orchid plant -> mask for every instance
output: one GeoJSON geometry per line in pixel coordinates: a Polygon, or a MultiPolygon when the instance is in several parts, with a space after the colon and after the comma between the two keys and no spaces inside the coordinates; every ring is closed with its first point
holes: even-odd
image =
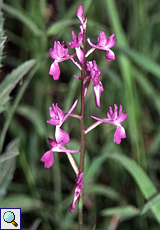
{"type": "Polygon", "coordinates": [[[44,154],[41,159],[44,163],[44,167],[49,168],[54,164],[53,152],[65,152],[67,155],[76,175],[75,185],[75,191],[72,204],[68,210],[72,213],[73,209],[75,209],[75,203],[79,198],[79,229],[83,229],[83,214],[82,210],[83,198],[83,185],[84,167],[85,145],[85,135],[94,128],[98,125],[102,123],[108,123],[116,126],[116,130],[114,136],[114,143],[121,144],[121,139],[126,138],[125,128],[120,124],[125,121],[128,115],[123,112],[122,105],[119,106],[119,115],[118,112],[118,106],[114,103],[114,112],[110,106],[106,118],[101,118],[90,116],[97,121],[85,130],[84,114],[85,106],[85,99],[88,87],[92,81],[93,85],[93,90],[94,90],[96,106],[100,108],[100,102],[101,94],[104,90],[103,86],[99,79],[101,72],[95,60],[91,61],[86,61],[86,59],[93,51],[97,49],[106,51],[105,56],[106,60],[109,62],[115,59],[115,55],[111,48],[115,45],[116,41],[115,34],[111,35],[107,41],[106,34],[102,31],[98,37],[97,41],[97,45],[94,45],[88,37],[87,42],[91,47],[86,53],[85,48],[85,39],[87,20],[84,16],[84,8],[80,5],[77,11],[77,16],[81,22],[79,35],[77,37],[73,30],[72,33],[72,41],[68,42],[71,49],[75,49],[75,53],[70,56],[68,48],[65,42],[55,41],[54,44],[54,49],[50,48],[49,52],[51,57],[54,61],[50,67],[49,73],[53,78],[54,80],[58,80],[60,76],[60,71],[59,62],[65,61],[69,59],[78,67],[81,72],[81,76],[74,75],[77,79],[81,81],[81,114],[76,116],[80,118],[81,122],[81,143],[80,150],[70,150],[63,146],[70,142],[69,134],[60,128],[68,116],[72,116],[72,113],[76,106],[79,100],[75,100],[70,110],[66,114],[58,107],[58,103],[49,107],[49,112],[51,119],[47,123],[55,126],[55,135],[54,139],[48,138],[51,149],[44,154]],[[78,168],[71,153],[75,153],[80,151],[80,164],[78,168]]]}

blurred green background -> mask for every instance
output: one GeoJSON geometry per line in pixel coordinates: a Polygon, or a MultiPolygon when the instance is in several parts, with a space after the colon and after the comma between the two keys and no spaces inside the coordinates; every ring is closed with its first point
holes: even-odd
{"type": "MultiPolygon", "coordinates": [[[[50,149],[46,137],[54,138],[54,127],[46,123],[49,118],[48,108],[53,103],[57,103],[64,112],[68,111],[75,99],[79,99],[79,103],[73,113],[80,114],[80,82],[73,75],[80,76],[80,72],[70,60],[60,63],[61,75],[57,82],[48,74],[50,66],[53,61],[49,56],[48,50],[53,47],[54,40],[65,41],[67,45],[72,40],[71,35],[72,29],[78,35],[80,23],[76,16],[76,12],[79,5],[84,6],[84,14],[87,19],[87,27],[86,38],[90,37],[91,41],[96,44],[97,38],[101,31],[105,32],[107,37],[114,33],[118,43],[112,48],[117,58],[109,63],[105,60],[105,51],[96,50],[87,60],[96,60],[101,72],[100,79],[104,88],[101,98],[101,108],[96,108],[92,84],[89,88],[86,97],[86,107],[85,116],[87,129],[94,121],[89,116],[105,117],[109,107],[115,104],[122,106],[128,116],[123,125],[126,130],[127,137],[119,146],[113,142],[115,128],[108,124],[102,124],[86,135],[86,149],[84,198],[84,229],[111,230],[158,230],[160,222],[160,209],[156,208],[151,210],[153,204],[159,202],[160,174],[160,56],[160,0],[140,0],[136,1],[128,0],[80,0],[75,1],[69,0],[6,0],[1,4],[4,20],[4,36],[7,37],[4,46],[0,82],[2,83],[13,70],[28,60],[34,59],[26,74],[11,92],[11,99],[5,106],[5,110],[0,115],[1,149],[3,153],[9,151],[8,143],[12,142],[16,150],[10,160],[1,158],[0,197],[0,208],[22,208],[22,229],[69,230],[78,229],[77,214],[77,208],[70,214],[69,209],[73,196],[75,175],[65,153],[54,153],[54,165],[49,169],[44,168],[44,164],[40,160],[43,154],[50,149]]],[[[67,146],[72,149],[80,149],[80,121],[74,118],[68,118],[63,125],[63,129],[70,133],[71,141],[67,146]]],[[[75,160],[79,164],[79,153],[74,153],[75,160]]],[[[90,49],[87,43],[85,49],[90,49]]],[[[69,50],[70,55],[75,51],[69,50]]]]}

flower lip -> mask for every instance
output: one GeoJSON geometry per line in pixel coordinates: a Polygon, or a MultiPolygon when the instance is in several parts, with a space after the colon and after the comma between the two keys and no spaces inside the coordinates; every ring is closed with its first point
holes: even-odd
{"type": "MultiPolygon", "coordinates": [[[[79,150],[71,150],[64,147],[65,143],[66,145],[66,140],[62,141],[59,143],[57,143],[56,139],[54,140],[50,138],[48,138],[49,143],[52,148],[48,151],[44,153],[41,159],[41,162],[42,160],[45,164],[44,167],[49,168],[53,165],[54,161],[53,154],[53,152],[63,152],[67,153],[65,152],[72,153],[79,152],[79,150]]],[[[68,135],[65,131],[61,130],[64,132],[68,135]]],[[[68,139],[67,142],[68,144],[68,139]]],[[[64,139],[64,136],[63,137],[64,139]]]]}

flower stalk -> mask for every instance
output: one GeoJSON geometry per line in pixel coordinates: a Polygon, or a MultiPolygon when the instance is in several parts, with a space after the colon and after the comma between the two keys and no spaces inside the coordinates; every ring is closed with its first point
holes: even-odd
{"type": "MultiPolygon", "coordinates": [[[[86,31],[84,29],[83,34],[83,48],[84,60],[82,64],[81,77],[81,145],[80,162],[79,173],[82,173],[84,171],[84,167],[85,149],[85,115],[84,117],[85,109],[85,93],[84,95],[85,89],[84,81],[85,77],[85,68],[86,64],[85,51],[85,33],[86,31]]],[[[83,193],[81,190],[81,193],[79,197],[78,217],[79,225],[79,230],[82,230],[83,228],[83,193]]]]}
{"type": "Polygon", "coordinates": [[[69,43],[71,49],[75,49],[75,53],[70,56],[68,48],[65,42],[55,41],[54,43],[54,47],[49,50],[51,58],[55,60],[50,67],[49,73],[53,78],[54,80],[58,80],[60,76],[60,68],[59,63],[70,59],[79,69],[81,72],[81,76],[74,75],[77,79],[81,81],[81,111],[80,115],[72,113],[78,102],[78,100],[75,101],[68,112],[64,113],[58,106],[58,104],[53,104],[49,107],[49,111],[51,119],[46,122],[49,124],[55,126],[55,139],[48,138],[48,141],[51,147],[51,149],[44,154],[41,159],[44,163],[44,167],[49,168],[54,164],[53,152],[63,152],[67,154],[70,163],[76,175],[75,184],[75,191],[73,199],[69,209],[70,213],[75,209],[75,205],[78,199],[78,216],[79,230],[83,230],[83,181],[84,171],[85,149],[85,135],[94,128],[102,123],[108,123],[117,127],[114,136],[114,143],[120,144],[122,139],[126,138],[125,128],[120,124],[125,121],[128,115],[123,112],[121,104],[118,112],[118,106],[114,103],[114,111],[110,106],[106,118],[99,118],[95,116],[90,116],[97,121],[85,130],[85,99],[89,85],[93,83],[93,88],[95,96],[95,103],[98,108],[100,107],[100,102],[101,94],[104,90],[103,86],[99,78],[101,73],[100,69],[97,65],[95,60],[86,62],[86,58],[96,49],[106,51],[105,58],[109,62],[115,59],[114,53],[111,49],[116,42],[115,34],[112,34],[108,39],[103,31],[99,35],[97,40],[98,44],[96,45],[91,42],[90,38],[87,39],[88,44],[92,47],[86,53],[85,49],[86,29],[87,18],[86,20],[83,14],[84,10],[82,6],[79,6],[77,12],[77,16],[81,22],[79,35],[77,37],[73,30],[72,33],[72,39],[69,43]],[[69,134],[61,128],[61,127],[68,116],[77,118],[81,120],[80,131],[81,135],[81,139],[80,150],[74,150],[66,148],[65,145],[69,143],[70,139],[69,134]],[[72,155],[72,153],[80,152],[80,163],[79,168],[76,164],[72,155]]]}

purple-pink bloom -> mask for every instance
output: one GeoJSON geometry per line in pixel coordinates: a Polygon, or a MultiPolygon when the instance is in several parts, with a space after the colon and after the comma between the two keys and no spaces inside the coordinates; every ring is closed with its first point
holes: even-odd
{"type": "Polygon", "coordinates": [[[75,34],[73,30],[72,33],[72,38],[73,40],[69,42],[70,48],[75,48],[78,59],[82,64],[84,60],[84,54],[80,47],[82,43],[83,38],[83,34],[82,29],[80,26],[81,30],[82,31],[78,34],[78,38],[75,34]]]}
{"type": "Polygon", "coordinates": [[[84,16],[83,12],[84,14],[84,8],[80,5],[77,10],[77,16],[81,22],[81,24],[83,24],[85,20],[84,16]]]}
{"type": "Polygon", "coordinates": [[[58,126],[60,127],[66,119],[72,112],[77,104],[78,100],[76,100],[73,104],[69,111],[66,113],[65,113],[59,108],[57,103],[54,105],[53,103],[51,107],[49,107],[49,111],[51,119],[46,122],[52,125],[58,126]]]}
{"type": "Polygon", "coordinates": [[[82,191],[83,193],[83,178],[84,172],[81,173],[76,175],[77,179],[75,180],[76,186],[74,195],[72,203],[70,206],[70,210],[69,208],[70,213],[72,213],[72,210],[75,209],[75,204],[81,193],[82,191]]]}
{"type": "Polygon", "coordinates": [[[57,61],[54,61],[51,65],[49,72],[50,75],[52,75],[54,80],[58,80],[60,75],[60,70],[59,65],[57,61]]]}
{"type": "Polygon", "coordinates": [[[121,125],[121,123],[125,121],[128,115],[129,114],[124,114],[124,111],[122,111],[122,105],[120,105],[119,111],[119,115],[117,114],[118,112],[118,107],[115,103],[114,106],[114,113],[111,107],[109,107],[109,110],[107,114],[108,118],[103,118],[103,119],[92,116],[91,117],[97,120],[102,122],[111,124],[117,126],[114,136],[114,142],[118,144],[120,144],[122,138],[126,138],[126,135],[125,130],[121,125]]]}
{"type": "Polygon", "coordinates": [[[79,48],[82,42],[83,38],[83,34],[81,31],[78,35],[78,38],[75,34],[73,30],[72,32],[72,38],[73,40],[69,42],[70,48],[79,48]]]}
{"type": "Polygon", "coordinates": [[[98,107],[100,106],[100,102],[101,92],[104,91],[102,84],[99,79],[99,77],[101,73],[100,69],[98,68],[95,60],[91,61],[87,61],[86,64],[86,71],[89,77],[90,75],[91,79],[92,83],[93,81],[93,87],[95,96],[96,106],[98,107]]]}
{"type": "Polygon", "coordinates": [[[110,62],[110,61],[115,59],[115,56],[113,51],[109,49],[112,48],[114,46],[117,40],[117,39],[114,38],[114,35],[116,34],[112,34],[109,38],[107,42],[107,39],[105,33],[102,31],[98,37],[98,45],[94,45],[90,40],[90,38],[87,39],[87,40],[91,47],[92,46],[94,48],[98,49],[105,50],[107,51],[105,55],[106,59],[106,60],[110,62]]]}
{"type": "Polygon", "coordinates": [[[55,60],[52,64],[49,71],[49,74],[52,75],[54,80],[58,80],[60,75],[60,70],[58,62],[61,62],[72,58],[77,55],[76,54],[76,53],[72,55],[69,55],[67,46],[66,45],[64,41],[62,42],[62,46],[59,41],[55,41],[54,44],[54,49],[50,48],[49,51],[51,58],[55,59],[55,60]]]}
{"type": "Polygon", "coordinates": [[[44,154],[41,159],[41,161],[45,163],[44,166],[46,168],[50,168],[53,164],[54,160],[53,156],[53,152],[67,152],[72,153],[79,152],[79,150],[73,150],[67,149],[63,146],[68,143],[70,139],[69,140],[69,136],[65,131],[61,130],[63,133],[63,140],[61,136],[58,141],[56,139],[54,140],[50,138],[48,138],[49,143],[52,148],[52,149],[44,153],[44,154]],[[64,134],[65,133],[67,134],[64,134]]]}

